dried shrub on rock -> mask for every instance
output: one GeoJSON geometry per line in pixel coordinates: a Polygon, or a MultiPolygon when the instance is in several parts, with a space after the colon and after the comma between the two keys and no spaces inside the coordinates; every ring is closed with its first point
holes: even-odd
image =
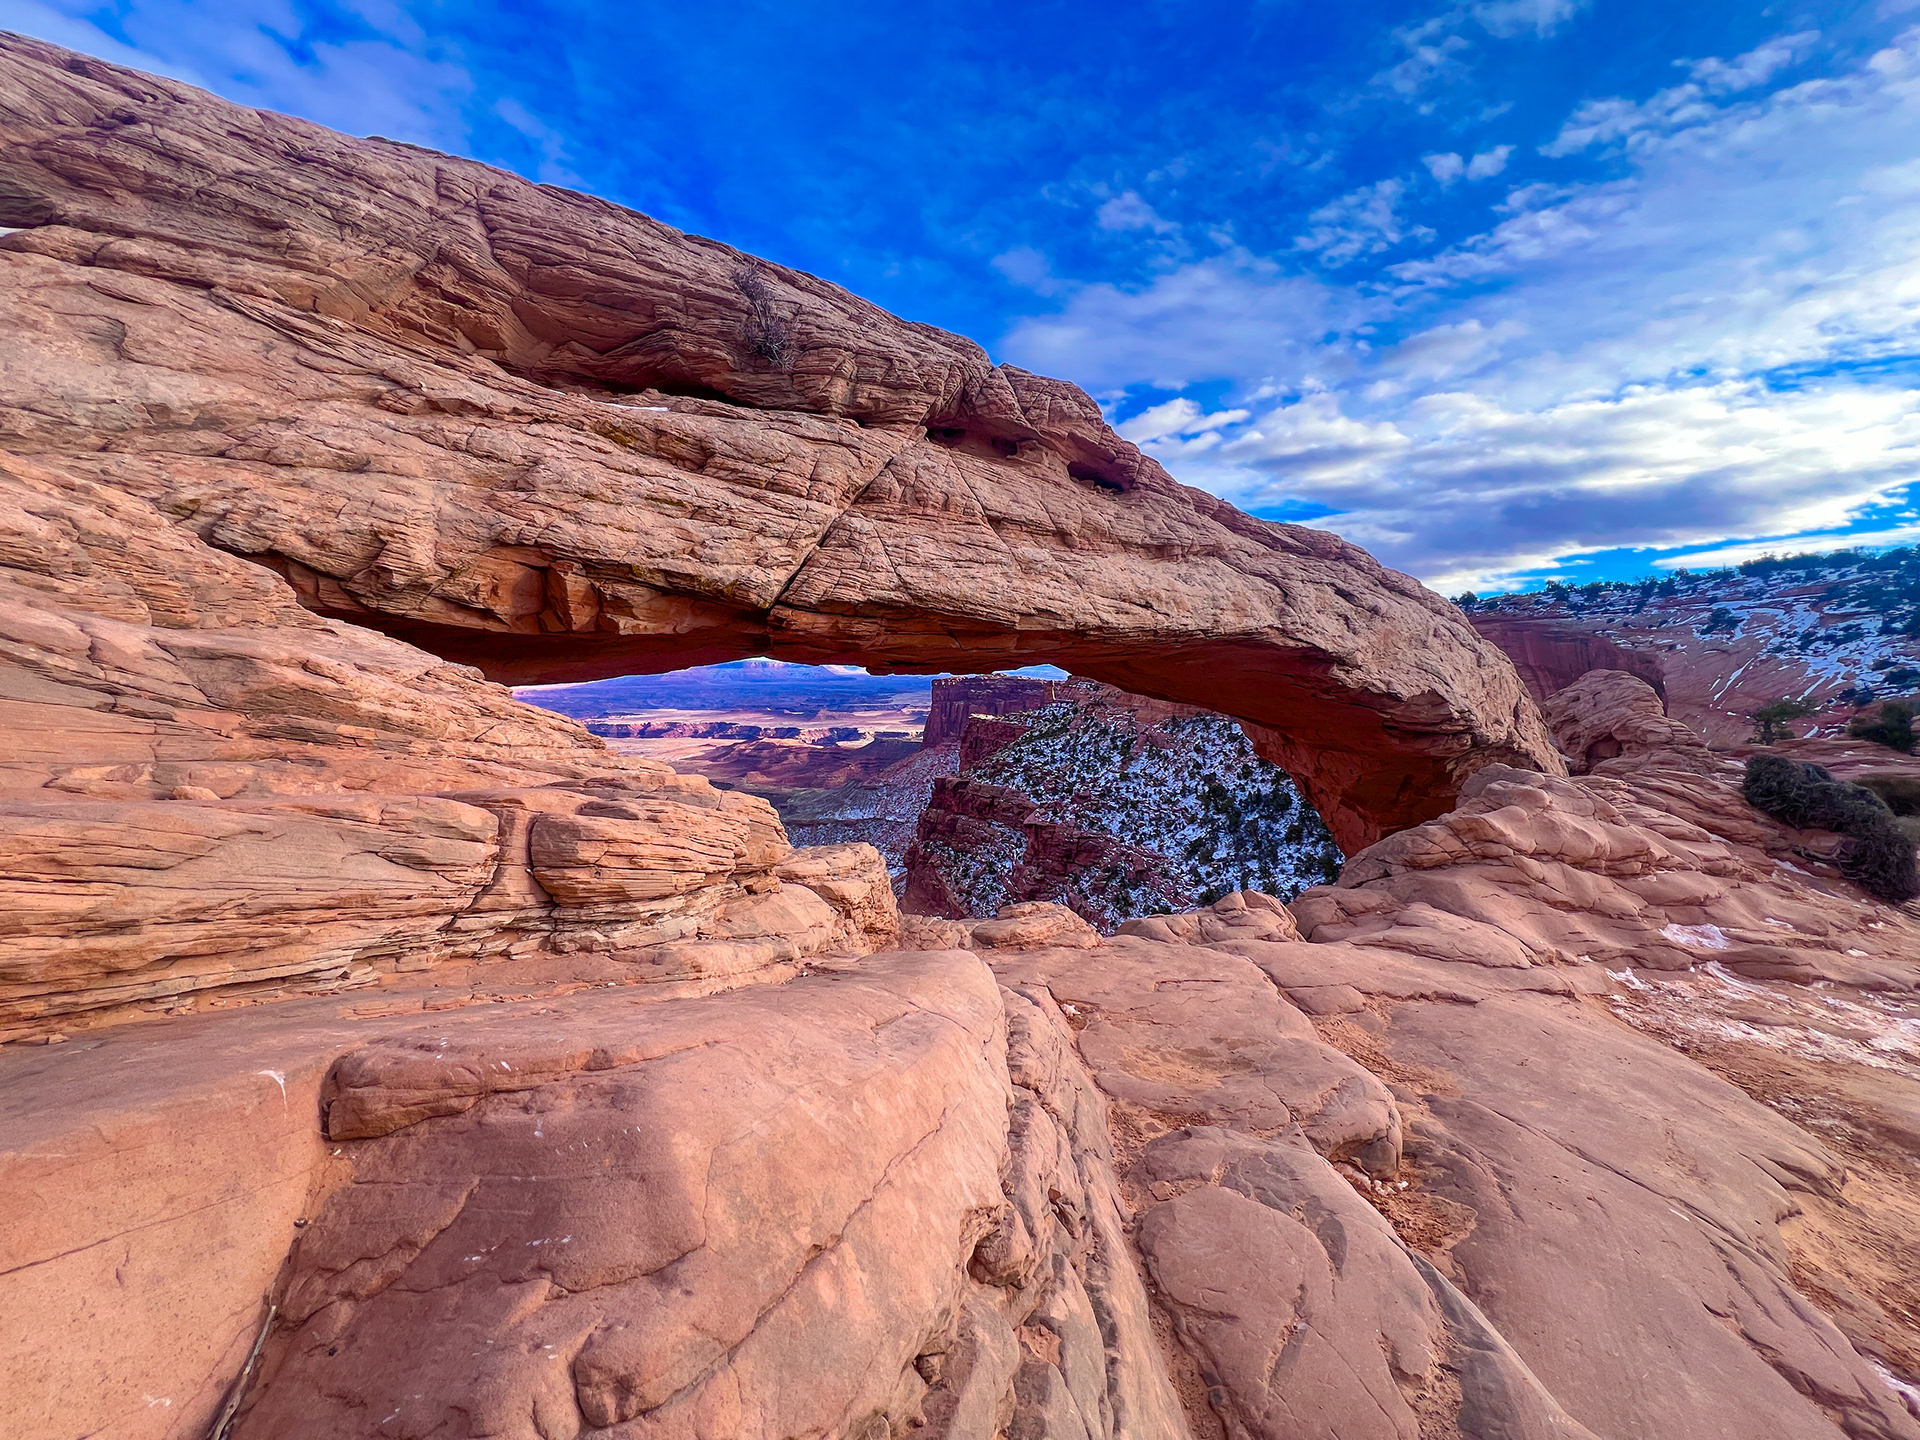
{"type": "Polygon", "coordinates": [[[1791,761],[1783,756],[1762,754],[1748,760],[1743,787],[1745,798],[1758,808],[1794,828],[1830,830],[1848,837],[1836,858],[1842,874],[1882,900],[1897,904],[1920,896],[1920,872],[1916,872],[1916,845],[1896,824],[1892,812],[1878,794],[1862,786],[1838,781],[1821,765],[1791,761]]]}
{"type": "Polygon", "coordinates": [[[750,355],[771,367],[784,370],[790,368],[795,358],[795,350],[789,325],[776,309],[772,290],[759,263],[755,261],[740,266],[730,278],[748,303],[749,315],[742,331],[750,355]]]}

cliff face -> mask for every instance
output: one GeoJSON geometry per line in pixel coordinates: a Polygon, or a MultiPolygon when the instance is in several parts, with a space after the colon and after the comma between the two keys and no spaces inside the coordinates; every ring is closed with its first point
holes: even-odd
{"type": "Polygon", "coordinates": [[[1035,709],[1083,691],[1085,687],[1077,683],[998,675],[943,678],[933,682],[923,743],[929,747],[947,743],[959,743],[972,717],[1006,714],[1035,709]]]}
{"type": "MultiPolygon", "coordinates": [[[[1286,899],[1337,874],[1341,857],[1320,821],[1282,772],[1259,758],[1237,724],[1219,715],[1126,696],[1105,687],[1080,687],[1075,696],[1020,713],[973,715],[959,740],[959,774],[935,783],[907,856],[903,906],[912,913],[985,918],[1012,901],[1051,900],[1066,904],[1104,931],[1140,914],[1191,908],[1238,889],[1257,889],[1286,899]]],[[[987,697],[1010,704],[1026,696],[1019,690],[987,697]]]]}
{"type": "Polygon", "coordinates": [[[1590,770],[1568,780],[1511,668],[1439,603],[1327,536],[1262,525],[1171,485],[1108,436],[1075,390],[989,367],[969,346],[614,208],[400,146],[350,140],[11,36],[0,45],[0,679],[0,1345],[10,1437],[542,1436],[1119,1440],[1123,1437],[1920,1440],[1890,1375],[1920,1380],[1914,1171],[1920,923],[1841,879],[1831,835],[1787,830],[1743,804],[1730,770],[1654,713],[1631,677],[1589,683],[1558,737],[1590,770]],[[792,848],[769,806],[609,752],[573,722],[520,705],[461,656],[511,676],[764,646],[803,656],[856,650],[912,664],[1046,652],[1165,695],[1232,696],[1353,834],[1402,827],[1288,905],[1254,891],[1097,933],[1069,908],[1035,901],[971,923],[901,915],[871,847],[792,848]]]}
{"type": "Polygon", "coordinates": [[[1606,635],[1561,622],[1568,618],[1555,614],[1519,617],[1475,611],[1469,616],[1476,631],[1506,652],[1536,703],[1540,703],[1595,669],[1635,674],[1664,697],[1665,685],[1660,660],[1653,655],[1626,648],[1606,635]]]}

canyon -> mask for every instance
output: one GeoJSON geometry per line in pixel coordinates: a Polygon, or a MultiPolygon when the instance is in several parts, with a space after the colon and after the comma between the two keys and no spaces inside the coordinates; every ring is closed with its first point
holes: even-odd
{"type": "Polygon", "coordinates": [[[1594,668],[1632,672],[1655,686],[1674,714],[1715,745],[1737,746],[1753,732],[1753,712],[1783,699],[1806,703],[1812,716],[1799,727],[1829,737],[1843,733],[1850,717],[1871,695],[1898,696],[1920,684],[1920,562],[1909,547],[1874,555],[1857,551],[1762,557],[1716,571],[1675,573],[1634,583],[1555,586],[1530,594],[1466,597],[1465,613],[1478,631],[1508,653],[1537,702],[1594,668]]]}
{"type": "MultiPolygon", "coordinates": [[[[1586,664],[1541,695],[1459,609],[1326,532],[1256,520],[1174,481],[1109,429],[1090,398],[827,285],[594,199],[402,144],[346,137],[14,35],[0,44],[0,967],[0,1327],[9,1432],[33,1440],[375,1436],[1383,1440],[1916,1440],[1920,1435],[1920,917],[1849,884],[1837,834],[1788,828],[1741,797],[1741,769],[1628,665],[1586,664]],[[905,914],[871,845],[794,845],[768,802],[630,755],[505,689],[761,655],[919,672],[1048,663],[1139,696],[1228,715],[1324,816],[1346,864],[1287,903],[1254,889],[1100,931],[1061,903],[1015,899],[990,917],[905,914]]],[[[1918,762],[1882,750],[1860,773],[1907,775],[1918,762]]]]}

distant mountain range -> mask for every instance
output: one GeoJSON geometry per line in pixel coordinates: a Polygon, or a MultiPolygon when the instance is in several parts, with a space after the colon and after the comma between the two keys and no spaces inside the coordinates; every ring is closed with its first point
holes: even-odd
{"type": "Polygon", "coordinates": [[[724,711],[746,709],[805,718],[822,712],[863,705],[925,705],[931,692],[931,676],[875,676],[851,667],[822,667],[763,660],[746,660],[655,675],[624,677],[583,684],[520,688],[515,695],[527,702],[580,719],[660,710],[724,711]]]}
{"type": "MultiPolygon", "coordinates": [[[[766,659],[752,659],[661,674],[618,678],[582,684],[521,687],[514,692],[523,701],[579,719],[635,714],[655,710],[725,711],[750,710],[805,719],[826,712],[869,707],[923,707],[928,703],[934,676],[914,675],[877,676],[856,667],[803,665],[766,659]]],[[[1063,678],[1066,673],[1045,665],[1014,672],[1063,678]]]]}

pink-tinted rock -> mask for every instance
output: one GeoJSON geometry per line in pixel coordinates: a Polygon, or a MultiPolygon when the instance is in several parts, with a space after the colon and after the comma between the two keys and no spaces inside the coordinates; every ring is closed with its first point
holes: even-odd
{"type": "Polygon", "coordinates": [[[181,534],[279,573],[309,611],[371,627],[506,680],[585,678],[757,654],[938,670],[1053,660],[1090,677],[1253,721],[1256,744],[1299,777],[1347,849],[1437,812],[1485,762],[1558,763],[1513,668],[1444,601],[1326,532],[1258,521],[1174,481],[1107,426],[1093,402],[1072,386],[992,364],[972,342],[892,317],[841,290],[610,206],[465,161],[234,107],[192,90],[13,37],[0,50],[0,121],[7,157],[0,260],[13,361],[1,377],[9,451],[148,504],[181,534]]]}
{"type": "Polygon", "coordinates": [[[1476,780],[1458,811],[1384,841],[1350,861],[1338,885],[1305,892],[1292,907],[1306,939],[1362,941],[1440,960],[1519,968],[1580,962],[1679,970],[1712,961],[1742,973],[1910,990],[1920,981],[1920,924],[1866,896],[1836,875],[1796,846],[1803,835],[1775,825],[1741,799],[1736,778],[1657,769],[1627,778],[1615,773],[1568,780],[1509,770],[1487,772],[1476,780]]]}
{"type": "Polygon", "coordinates": [[[1692,728],[1667,716],[1661,698],[1643,678],[1620,670],[1591,670],[1545,700],[1542,711],[1555,740],[1576,775],[1598,770],[1611,760],[1628,756],[1635,771],[1652,764],[1710,772],[1715,762],[1692,728]]]}
{"type": "Polygon", "coordinates": [[[5,1056],[0,1184],[15,1215],[0,1264],[14,1434],[204,1435],[273,1301],[279,1315],[235,1433],[328,1436],[373,1425],[423,1433],[445,1423],[537,1423],[553,1434],[623,1422],[639,1433],[864,1433],[867,1426],[982,1438],[1009,1424],[1041,1436],[1164,1437],[1183,1428],[1125,1240],[1104,1115],[1059,1015],[997,985],[977,959],[907,956],[701,1000],[652,1000],[631,989],[358,1021],[315,999],[5,1056]]]}

